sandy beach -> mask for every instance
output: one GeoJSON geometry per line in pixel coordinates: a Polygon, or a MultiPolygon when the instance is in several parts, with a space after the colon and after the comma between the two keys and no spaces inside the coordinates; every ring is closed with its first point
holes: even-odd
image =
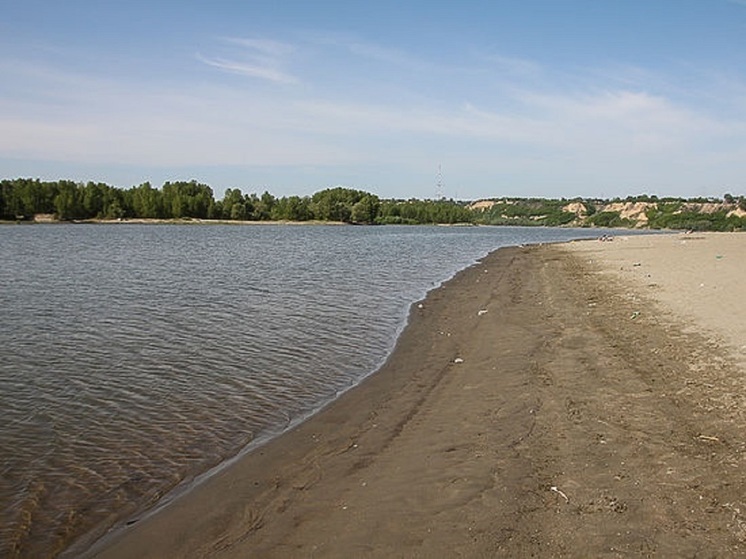
{"type": "Polygon", "coordinates": [[[611,243],[573,243],[567,246],[590,264],[599,263],[604,267],[599,273],[612,275],[627,284],[628,288],[662,303],[662,311],[669,313],[672,321],[693,332],[709,334],[712,343],[729,346],[737,359],[746,360],[746,302],[744,280],[746,257],[746,239],[744,235],[723,233],[670,234],[663,237],[638,236],[622,237],[611,243]]]}
{"type": "Polygon", "coordinates": [[[502,249],[461,273],[412,308],[409,325],[383,368],[305,423],[246,456],[153,515],[137,520],[98,543],[86,556],[103,558],[244,557],[733,557],[746,555],[746,470],[744,466],[746,356],[746,234],[676,234],[502,249]]]}

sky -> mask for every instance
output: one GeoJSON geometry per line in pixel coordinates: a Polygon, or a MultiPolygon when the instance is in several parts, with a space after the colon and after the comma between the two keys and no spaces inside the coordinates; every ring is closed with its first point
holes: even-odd
{"type": "Polygon", "coordinates": [[[217,198],[228,188],[280,196],[305,195],[336,185],[365,190],[386,198],[450,198],[466,200],[507,196],[570,198],[578,196],[608,198],[641,194],[694,197],[746,194],[746,0],[495,0],[475,1],[341,0],[148,1],[2,0],[0,7],[0,178],[28,177],[102,182],[125,189],[148,181],[158,188],[166,181],[195,180],[211,185],[217,198]]]}

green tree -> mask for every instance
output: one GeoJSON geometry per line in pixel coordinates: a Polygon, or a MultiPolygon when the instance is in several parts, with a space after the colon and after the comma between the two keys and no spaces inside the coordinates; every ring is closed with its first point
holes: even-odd
{"type": "Polygon", "coordinates": [[[620,212],[616,211],[605,211],[596,213],[586,221],[588,224],[600,227],[627,227],[631,225],[630,221],[621,217],[620,212]]]}
{"type": "Polygon", "coordinates": [[[134,216],[142,218],[163,218],[163,195],[161,191],[153,188],[149,182],[145,182],[137,187],[132,188],[130,191],[134,216]]]}
{"type": "Polygon", "coordinates": [[[6,210],[14,213],[13,217],[20,216],[29,217],[39,213],[54,213],[56,210],[55,205],[55,201],[58,191],[58,184],[55,182],[46,182],[42,183],[39,179],[29,179],[19,178],[12,181],[7,189],[6,210]]]}
{"type": "Polygon", "coordinates": [[[228,218],[232,220],[247,220],[248,216],[246,206],[242,203],[234,203],[230,208],[230,213],[228,218]]]}
{"type": "Polygon", "coordinates": [[[370,194],[365,192],[341,187],[336,187],[316,192],[311,199],[311,209],[317,220],[329,221],[350,222],[352,217],[352,208],[356,204],[365,196],[370,194]]]}
{"type": "Polygon", "coordinates": [[[376,222],[380,207],[380,201],[378,197],[371,194],[365,194],[361,199],[352,206],[351,213],[351,220],[355,223],[362,223],[371,224],[376,222]]]}
{"type": "Polygon", "coordinates": [[[54,199],[55,212],[60,220],[80,219],[86,217],[83,206],[82,191],[77,185],[71,181],[59,181],[57,193],[54,199]]]}
{"type": "Polygon", "coordinates": [[[312,215],[310,210],[308,198],[302,198],[298,196],[292,196],[288,197],[284,197],[276,201],[272,211],[272,219],[278,220],[299,221],[306,221],[311,219],[312,215]]]}
{"type": "Polygon", "coordinates": [[[164,218],[198,218],[203,219],[207,218],[214,203],[212,189],[208,186],[194,180],[187,182],[181,181],[172,183],[168,182],[164,183],[162,190],[164,218]]]}
{"type": "Polygon", "coordinates": [[[239,220],[246,220],[249,216],[244,196],[239,189],[229,189],[226,190],[222,203],[222,214],[226,219],[239,220]]]}
{"type": "Polygon", "coordinates": [[[0,214],[0,218],[5,219],[16,219],[17,216],[22,215],[21,205],[14,182],[10,180],[2,180],[0,183],[0,197],[2,200],[0,214]]]}
{"type": "Polygon", "coordinates": [[[103,211],[103,217],[109,219],[120,219],[134,215],[134,213],[128,211],[128,207],[122,190],[113,188],[106,191],[104,198],[103,211]]]}
{"type": "Polygon", "coordinates": [[[110,187],[103,183],[96,183],[89,181],[83,189],[82,196],[82,203],[84,212],[86,218],[91,218],[98,217],[103,215],[105,194],[110,187]]]}
{"type": "Polygon", "coordinates": [[[275,197],[267,191],[265,191],[260,198],[255,201],[254,217],[258,220],[268,220],[272,219],[272,212],[277,201],[275,197]]]}

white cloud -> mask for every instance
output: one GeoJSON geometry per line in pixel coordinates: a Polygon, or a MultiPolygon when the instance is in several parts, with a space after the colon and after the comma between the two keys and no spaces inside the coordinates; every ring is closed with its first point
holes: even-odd
{"type": "Polygon", "coordinates": [[[582,150],[596,151],[607,146],[622,153],[669,150],[676,146],[697,145],[728,132],[727,127],[717,121],[676,106],[666,99],[636,92],[615,91],[583,96],[522,92],[520,111],[508,112],[495,108],[479,107],[471,103],[445,109],[381,106],[320,101],[307,101],[296,105],[297,126],[302,129],[345,136],[363,134],[391,137],[401,134],[438,136],[458,142],[460,138],[497,144],[524,145],[539,149],[582,150]]]}
{"type": "Polygon", "coordinates": [[[288,55],[295,51],[295,47],[290,44],[273,40],[229,37],[224,39],[224,42],[233,44],[264,53],[276,57],[288,55]]]}
{"type": "Polygon", "coordinates": [[[570,131],[591,149],[595,146],[615,146],[623,153],[645,153],[650,154],[688,148],[695,153],[708,149],[707,145],[715,138],[728,134],[734,124],[720,121],[697,110],[677,105],[669,99],[640,92],[620,90],[576,97],[538,96],[531,100],[540,110],[550,111],[557,123],[561,125],[563,130],[570,131]]]}
{"type": "Polygon", "coordinates": [[[351,54],[356,58],[356,65],[366,65],[371,62],[380,63],[391,69],[400,69],[413,72],[424,72],[433,70],[435,66],[432,62],[416,57],[411,53],[401,49],[368,41],[350,33],[306,33],[304,41],[310,46],[324,48],[324,55],[330,59],[334,59],[341,54],[351,54]]]}
{"type": "Polygon", "coordinates": [[[205,56],[201,54],[196,55],[198,60],[222,71],[270,81],[275,83],[290,84],[298,83],[300,79],[283,69],[287,64],[287,59],[295,50],[293,46],[286,43],[271,40],[243,38],[225,38],[223,42],[238,48],[233,50],[231,58],[220,56],[205,56]]]}
{"type": "Polygon", "coordinates": [[[202,62],[220,70],[241,75],[263,79],[278,83],[292,84],[298,82],[297,78],[282,71],[276,67],[272,60],[263,59],[259,57],[252,57],[252,62],[242,62],[218,58],[207,58],[197,53],[197,58],[202,62]]]}

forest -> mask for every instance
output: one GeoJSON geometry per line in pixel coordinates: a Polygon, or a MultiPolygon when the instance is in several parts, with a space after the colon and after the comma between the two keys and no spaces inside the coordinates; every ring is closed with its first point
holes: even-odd
{"type": "Polygon", "coordinates": [[[448,200],[431,201],[413,200],[382,200],[376,195],[358,190],[340,187],[325,189],[310,196],[276,197],[266,191],[262,194],[244,194],[239,188],[227,189],[221,200],[215,200],[211,187],[196,181],[165,182],[159,190],[147,182],[129,189],[122,189],[98,182],[78,183],[66,180],[54,181],[42,181],[38,179],[19,178],[0,181],[0,219],[18,221],[29,220],[39,214],[53,215],[56,220],[65,221],[103,219],[201,219],[247,221],[313,221],[370,224],[412,224],[473,222],[474,215],[464,204],[448,200]]]}

